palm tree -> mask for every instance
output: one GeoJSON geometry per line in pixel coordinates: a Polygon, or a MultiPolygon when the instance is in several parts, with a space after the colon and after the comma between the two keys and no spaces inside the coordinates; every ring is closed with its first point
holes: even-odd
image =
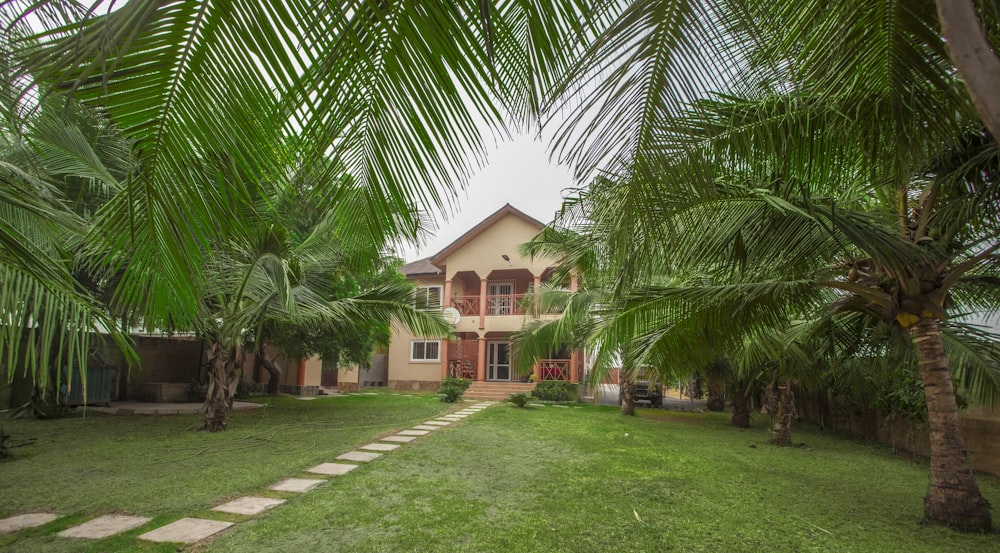
{"type": "Polygon", "coordinates": [[[591,45],[567,78],[560,105],[580,105],[589,123],[571,115],[558,135],[557,148],[584,176],[602,165],[624,185],[607,190],[588,213],[619,258],[635,260],[624,265],[619,295],[626,294],[632,282],[647,282],[670,264],[711,275],[722,285],[716,290],[661,291],[660,296],[719,301],[741,325],[784,324],[841,298],[908,331],[919,356],[934,444],[931,483],[925,504],[927,519],[972,529],[990,527],[990,515],[966,461],[940,328],[956,298],[964,293],[981,308],[996,309],[996,292],[984,285],[996,273],[996,187],[987,182],[995,171],[995,142],[981,133],[976,111],[959,85],[932,8],[919,2],[803,2],[748,6],[733,2],[646,2],[626,5],[591,45]],[[935,167],[935,159],[950,156],[958,164],[935,167]],[[578,86],[599,73],[603,79],[593,86],[578,86]]]}
{"type": "Polygon", "coordinates": [[[377,242],[354,239],[369,229],[371,221],[356,216],[347,223],[345,217],[356,196],[342,190],[343,204],[321,212],[313,206],[305,210],[322,214],[311,216],[279,209],[288,202],[286,194],[300,194],[301,189],[274,188],[254,201],[240,216],[256,223],[256,232],[232,238],[211,248],[197,288],[202,292],[201,311],[196,328],[208,344],[209,379],[205,403],[204,427],[210,431],[225,430],[241,372],[242,350],[249,346],[257,356],[268,341],[265,329],[279,325],[312,325],[332,333],[346,332],[353,326],[400,324],[421,335],[448,335],[448,328],[440,316],[412,308],[412,286],[404,280],[390,281],[377,288],[359,291],[351,295],[335,297],[336,274],[360,270],[362,265],[381,263],[388,236],[377,242]]]}
{"type": "Polygon", "coordinates": [[[128,339],[112,316],[106,297],[101,297],[94,283],[108,279],[80,254],[82,239],[88,228],[92,211],[116,191],[132,170],[130,144],[102,114],[54,93],[42,101],[34,100],[34,110],[18,99],[25,91],[21,83],[7,79],[0,82],[0,105],[4,106],[0,124],[0,319],[0,360],[4,378],[11,379],[21,369],[36,383],[36,395],[43,400],[53,388],[58,390],[71,375],[64,369],[82,371],[83,380],[95,335],[105,333],[122,349],[129,364],[137,359],[128,339]]]}
{"type": "MultiPolygon", "coordinates": [[[[166,320],[193,321],[199,297],[192,278],[213,240],[248,231],[229,209],[263,180],[280,180],[287,163],[280,152],[258,147],[293,133],[304,138],[301,159],[322,160],[331,154],[368,190],[369,209],[387,229],[404,230],[391,215],[412,204],[437,208],[449,202],[434,186],[460,181],[482,159],[481,135],[473,129],[477,118],[496,124],[508,113],[520,124],[545,107],[569,113],[554,146],[586,178],[603,167],[620,186],[612,201],[590,213],[621,266],[615,296],[697,252],[673,249],[690,225],[707,218],[698,208],[728,205],[727,216],[746,223],[772,243],[811,254],[797,265],[789,252],[769,256],[762,240],[748,245],[741,229],[730,223],[699,242],[718,270],[736,262],[781,264],[784,275],[816,275],[818,259],[835,259],[876,280],[861,282],[827,271],[820,288],[860,297],[908,330],[921,350],[935,439],[934,470],[926,511],[929,519],[965,527],[989,526],[988,511],[964,462],[940,331],[949,291],[969,283],[969,276],[994,270],[989,228],[982,226],[996,205],[987,186],[972,186],[969,195],[939,179],[915,179],[933,149],[961,142],[980,113],[990,129],[996,128],[987,104],[995,87],[975,80],[990,55],[966,65],[961,38],[985,35],[973,18],[956,19],[946,4],[968,8],[972,1],[938,2],[956,64],[951,64],[935,11],[925,2],[781,2],[764,5],[718,0],[586,4],[476,3],[375,2],[316,3],[303,0],[250,6],[227,2],[129,3],[80,27],[51,26],[40,47],[21,51],[36,76],[103,106],[139,144],[144,171],[100,213],[92,238],[110,252],[105,262],[123,269],[118,298],[144,311],[147,325],[166,320]],[[191,160],[219,154],[253,178],[235,189],[212,187],[190,171],[191,160]],[[956,66],[978,101],[973,106],[955,78],[956,66]],[[803,232],[821,250],[810,252],[796,233],[803,232]],[[716,103],[696,104],[714,91],[716,103]]],[[[811,279],[780,285],[742,275],[740,289],[777,298],[780,291],[824,301],[811,279]]],[[[769,321],[781,318],[776,310],[753,312],[769,321]]],[[[997,21],[985,10],[979,15],[992,30],[997,21]]]]}

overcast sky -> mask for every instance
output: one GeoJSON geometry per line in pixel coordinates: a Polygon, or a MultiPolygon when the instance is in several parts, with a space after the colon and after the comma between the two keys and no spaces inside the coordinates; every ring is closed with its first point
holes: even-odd
{"type": "Polygon", "coordinates": [[[507,203],[544,223],[550,222],[554,214],[560,207],[565,190],[575,186],[568,168],[549,162],[544,143],[529,136],[520,136],[499,145],[489,156],[489,165],[471,179],[466,193],[460,193],[456,213],[445,221],[439,214],[438,219],[439,229],[420,247],[408,247],[401,252],[401,256],[408,262],[435,254],[475,225],[507,203]]]}

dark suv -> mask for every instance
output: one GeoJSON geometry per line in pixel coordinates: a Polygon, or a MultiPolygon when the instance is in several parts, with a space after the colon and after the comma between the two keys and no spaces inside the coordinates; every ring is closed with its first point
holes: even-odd
{"type": "MultiPolygon", "coordinates": [[[[648,367],[643,367],[636,376],[634,398],[635,402],[649,402],[652,407],[661,408],[663,403],[663,388],[659,381],[655,369],[648,367]]],[[[621,403],[621,389],[620,391],[619,404],[621,403]]]]}

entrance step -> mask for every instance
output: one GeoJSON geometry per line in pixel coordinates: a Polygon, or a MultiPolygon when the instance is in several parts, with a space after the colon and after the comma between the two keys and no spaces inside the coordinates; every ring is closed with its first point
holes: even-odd
{"type": "Polygon", "coordinates": [[[530,393],[535,387],[535,383],[509,382],[491,382],[475,381],[464,394],[464,398],[478,400],[504,400],[514,393],[530,393]]]}

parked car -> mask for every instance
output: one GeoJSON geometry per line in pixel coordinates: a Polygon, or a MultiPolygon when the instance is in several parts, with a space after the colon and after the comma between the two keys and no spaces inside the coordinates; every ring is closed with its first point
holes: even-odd
{"type": "MultiPolygon", "coordinates": [[[[643,367],[636,376],[635,385],[634,402],[641,403],[649,402],[652,407],[661,408],[663,403],[663,388],[655,369],[651,367],[643,367]]],[[[622,401],[621,392],[621,387],[619,387],[619,405],[622,401]]]]}

